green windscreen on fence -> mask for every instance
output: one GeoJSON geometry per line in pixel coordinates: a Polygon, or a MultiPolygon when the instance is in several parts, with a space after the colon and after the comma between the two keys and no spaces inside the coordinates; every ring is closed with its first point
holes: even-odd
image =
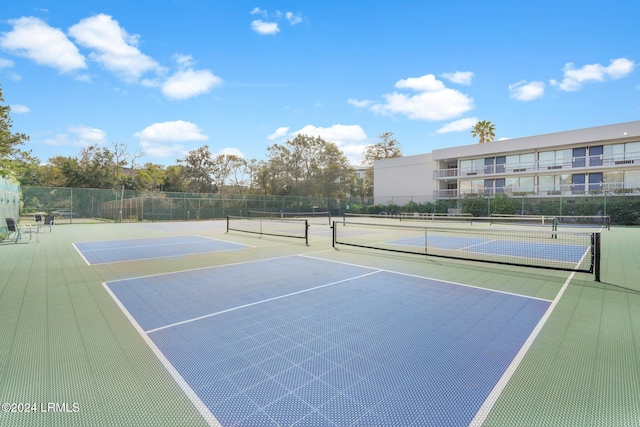
{"type": "Polygon", "coordinates": [[[6,226],[6,218],[12,218],[18,221],[20,206],[20,187],[15,181],[0,177],[0,229],[4,230],[6,226]]]}

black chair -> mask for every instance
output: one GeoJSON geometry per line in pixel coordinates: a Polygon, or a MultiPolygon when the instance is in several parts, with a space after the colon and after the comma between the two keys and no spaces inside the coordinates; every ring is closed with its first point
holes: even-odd
{"type": "Polygon", "coordinates": [[[8,234],[7,235],[7,240],[12,235],[16,236],[15,237],[15,242],[16,244],[19,240],[21,236],[20,229],[18,225],[13,218],[6,218],[6,222],[8,234]]]}
{"type": "Polygon", "coordinates": [[[49,225],[50,229],[50,233],[52,230],[52,228],[54,224],[55,218],[55,216],[53,215],[46,215],[44,221],[44,225],[49,225]]]}
{"type": "Polygon", "coordinates": [[[38,234],[40,230],[40,226],[43,225],[43,216],[40,214],[34,214],[34,219],[36,224],[37,230],[38,234]]]}

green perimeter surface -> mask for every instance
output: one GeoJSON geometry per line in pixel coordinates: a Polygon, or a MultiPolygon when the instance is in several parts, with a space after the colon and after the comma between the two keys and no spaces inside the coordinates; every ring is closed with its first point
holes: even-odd
{"type": "MultiPolygon", "coordinates": [[[[570,273],[447,260],[342,248],[332,249],[328,232],[311,235],[309,248],[297,241],[225,232],[221,221],[165,224],[88,224],[58,225],[37,235],[24,235],[20,243],[0,243],[0,403],[15,403],[16,410],[36,405],[33,412],[0,412],[0,426],[191,426],[208,424],[101,284],[105,281],[294,254],[302,254],[494,289],[553,300],[562,289],[570,273]],[[193,234],[251,245],[246,250],[230,252],[88,266],[71,243],[81,241],[127,239],[193,234]]],[[[544,326],[484,420],[484,426],[635,426],[640,425],[640,228],[615,228],[603,232],[602,283],[594,282],[591,274],[575,273],[544,326]]]]}

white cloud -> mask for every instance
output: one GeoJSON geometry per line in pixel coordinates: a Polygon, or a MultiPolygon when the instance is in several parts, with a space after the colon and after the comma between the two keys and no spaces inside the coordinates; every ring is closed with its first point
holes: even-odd
{"type": "Polygon", "coordinates": [[[286,137],[288,132],[290,128],[288,127],[279,127],[275,132],[267,136],[268,141],[269,140],[275,140],[281,138],[286,137]]]}
{"type": "Polygon", "coordinates": [[[302,20],[301,16],[299,14],[297,15],[291,12],[286,12],[285,16],[290,23],[292,25],[296,25],[303,21],[302,20]]]}
{"type": "Polygon", "coordinates": [[[473,99],[457,90],[446,87],[444,83],[436,78],[432,73],[419,77],[414,77],[400,80],[395,84],[395,88],[412,90],[419,93],[409,95],[404,93],[394,92],[383,95],[385,103],[371,103],[367,101],[360,101],[353,99],[348,100],[349,103],[358,107],[368,107],[373,111],[380,114],[391,115],[396,113],[405,115],[410,119],[431,121],[448,120],[459,116],[474,108],[473,99]]]}
{"type": "Polygon", "coordinates": [[[274,35],[281,31],[279,23],[285,19],[286,19],[292,27],[302,22],[302,16],[298,13],[294,13],[290,11],[283,13],[281,11],[277,11],[274,13],[270,13],[266,10],[256,7],[250,11],[250,15],[259,15],[264,19],[256,19],[251,22],[251,26],[252,30],[262,35],[274,35]]]}
{"type": "Polygon", "coordinates": [[[508,86],[509,90],[511,93],[510,97],[517,100],[522,101],[531,101],[541,97],[544,95],[545,85],[543,82],[539,81],[527,82],[526,80],[522,80],[514,84],[508,86]]]}
{"type": "Polygon", "coordinates": [[[182,155],[187,152],[186,147],[178,143],[192,141],[204,141],[208,139],[207,135],[202,134],[201,129],[193,123],[180,120],[175,121],[171,121],[155,123],[134,134],[136,138],[140,139],[140,146],[145,154],[156,157],[169,157],[173,155],[182,155]]]}
{"type": "Polygon", "coordinates": [[[147,127],[143,130],[134,134],[134,136],[140,139],[156,142],[179,141],[200,141],[207,140],[209,137],[201,133],[201,129],[193,123],[180,120],[175,121],[159,122],[147,127]]]}
{"type": "Polygon", "coordinates": [[[0,59],[0,69],[6,68],[10,68],[14,67],[15,63],[12,61],[7,59],[1,58],[0,59]]]}
{"type": "Polygon", "coordinates": [[[601,82],[607,79],[619,79],[624,77],[631,73],[635,66],[634,62],[625,58],[619,58],[611,61],[609,66],[605,66],[600,64],[592,64],[586,65],[579,69],[576,69],[573,63],[566,63],[563,69],[564,76],[562,81],[550,80],[551,85],[563,91],[576,91],[582,88],[583,83],[592,81],[601,82]]]}
{"type": "Polygon", "coordinates": [[[278,24],[274,22],[265,22],[261,20],[255,20],[251,22],[251,28],[256,32],[263,35],[272,35],[278,33],[280,30],[278,24]]]}
{"type": "Polygon", "coordinates": [[[222,85],[222,79],[212,73],[208,70],[199,70],[195,71],[191,69],[179,71],[167,79],[162,85],[161,91],[166,97],[177,100],[187,99],[196,96],[209,92],[215,86],[222,85]]]}
{"type": "Polygon", "coordinates": [[[194,60],[192,56],[191,55],[183,54],[177,54],[173,56],[175,60],[178,63],[181,68],[185,68],[190,67],[194,64],[194,60]]]}
{"type": "Polygon", "coordinates": [[[471,81],[474,76],[474,73],[469,71],[462,72],[460,71],[450,73],[445,73],[441,76],[453,83],[464,85],[470,85],[471,81]]]}
{"type": "Polygon", "coordinates": [[[436,130],[436,134],[441,134],[446,133],[463,131],[471,129],[479,120],[475,116],[470,118],[466,118],[454,121],[447,124],[436,130]]]}
{"type": "Polygon", "coordinates": [[[81,125],[68,126],[66,133],[57,134],[54,138],[46,139],[42,142],[49,145],[62,146],[87,147],[91,145],[102,145],[106,143],[106,132],[99,129],[81,125]]]}
{"type": "Polygon", "coordinates": [[[82,20],[77,24],[69,28],[69,34],[81,45],[94,51],[88,56],[110,71],[114,73],[127,82],[136,82],[144,74],[150,71],[162,72],[162,69],[155,60],[141,52],[137,47],[139,36],[135,35],[130,35],[110,16],[103,14],[99,14],[82,20]]]}
{"type": "Polygon", "coordinates": [[[11,32],[3,33],[0,39],[0,47],[19,56],[26,57],[41,65],[52,67],[63,73],[67,73],[86,68],[85,58],[80,54],[78,49],[66,36],[60,29],[52,28],[43,21],[34,17],[23,17],[8,22],[14,26],[11,32]]]}
{"type": "Polygon", "coordinates": [[[374,102],[370,100],[358,100],[354,98],[348,98],[347,102],[352,105],[359,108],[363,108],[371,106],[374,102]]]}
{"type": "Polygon", "coordinates": [[[297,131],[293,132],[293,135],[302,134],[315,137],[320,137],[325,140],[339,144],[352,141],[362,141],[368,139],[363,129],[358,125],[347,125],[335,124],[328,128],[318,127],[312,125],[308,125],[297,131]]]}
{"type": "Polygon", "coordinates": [[[417,91],[423,92],[430,91],[439,91],[445,89],[445,85],[441,81],[437,80],[433,74],[429,74],[420,77],[403,79],[396,82],[395,87],[401,89],[411,89],[417,91]]]}
{"type": "Polygon", "coordinates": [[[20,114],[22,114],[27,113],[31,111],[30,108],[24,105],[19,104],[15,104],[10,106],[11,110],[11,113],[20,114]]]}

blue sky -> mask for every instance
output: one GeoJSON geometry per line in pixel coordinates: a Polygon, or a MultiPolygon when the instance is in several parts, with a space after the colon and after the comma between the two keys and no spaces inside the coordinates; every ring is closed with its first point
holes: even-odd
{"type": "Polygon", "coordinates": [[[6,104],[12,106],[13,131],[30,135],[27,147],[43,162],[56,155],[75,156],[87,145],[125,144],[131,153],[144,153],[135,163],[173,164],[187,152],[206,144],[213,153],[239,153],[245,158],[266,159],[268,145],[285,142],[301,132],[335,142],[356,165],[366,144],[376,143],[381,133],[393,132],[406,156],[446,147],[475,144],[469,129],[479,120],[490,120],[496,125],[496,139],[521,137],[636,120],[640,120],[640,32],[637,28],[640,3],[625,1],[492,1],[462,0],[440,1],[396,0],[343,1],[145,0],[39,1],[23,0],[0,3],[0,79],[6,104]]]}

